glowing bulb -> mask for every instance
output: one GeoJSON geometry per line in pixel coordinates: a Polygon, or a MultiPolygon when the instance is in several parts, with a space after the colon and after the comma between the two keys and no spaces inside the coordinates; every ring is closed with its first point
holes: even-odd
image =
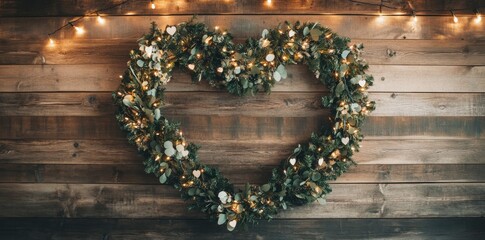
{"type": "Polygon", "coordinates": [[[413,12],[413,21],[416,23],[418,20],[415,12],[413,12]]]}
{"type": "Polygon", "coordinates": [[[55,42],[53,38],[49,37],[49,46],[51,46],[51,47],[55,46],[55,42]]]}
{"type": "Polygon", "coordinates": [[[215,26],[214,28],[217,32],[219,30],[219,26],[215,26]]]}
{"type": "Polygon", "coordinates": [[[102,25],[104,25],[106,21],[106,20],[99,15],[97,17],[97,22],[102,25]]]}
{"type": "Polygon", "coordinates": [[[452,13],[454,23],[458,23],[458,19],[456,15],[455,15],[453,11],[451,11],[451,15],[452,13]]]}
{"type": "Polygon", "coordinates": [[[155,3],[152,1],[154,0],[152,0],[150,5],[151,7],[151,9],[155,9],[156,7],[155,3]]]}
{"type": "Polygon", "coordinates": [[[477,24],[481,22],[481,16],[479,12],[477,11],[479,10],[476,10],[476,14],[475,23],[477,23],[477,24]]]}
{"type": "Polygon", "coordinates": [[[75,29],[77,34],[84,34],[85,32],[84,28],[82,27],[74,26],[75,29]]]}
{"type": "Polygon", "coordinates": [[[272,0],[266,0],[267,5],[271,5],[272,4],[272,0]]]}

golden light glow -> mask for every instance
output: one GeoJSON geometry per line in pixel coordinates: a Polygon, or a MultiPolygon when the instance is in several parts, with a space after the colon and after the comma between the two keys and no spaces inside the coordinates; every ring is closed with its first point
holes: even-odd
{"type": "Polygon", "coordinates": [[[54,47],[55,46],[55,42],[53,38],[49,37],[49,41],[48,39],[49,43],[48,45],[50,46],[48,47],[54,47]]]}
{"type": "Polygon", "coordinates": [[[458,23],[458,21],[459,21],[457,17],[452,10],[451,12],[453,19],[454,23],[458,23]]]}
{"type": "Polygon", "coordinates": [[[477,24],[481,22],[481,15],[478,11],[479,10],[474,11],[476,12],[475,24],[476,22],[477,24]]]}
{"type": "Polygon", "coordinates": [[[152,8],[150,9],[155,9],[156,7],[155,3],[152,1],[151,2],[150,7],[152,8]]]}
{"type": "Polygon", "coordinates": [[[106,21],[104,18],[99,15],[97,17],[97,21],[100,25],[104,25],[106,21]]]}
{"type": "Polygon", "coordinates": [[[83,27],[73,26],[76,32],[76,34],[77,34],[81,35],[85,33],[85,31],[83,27]]]}

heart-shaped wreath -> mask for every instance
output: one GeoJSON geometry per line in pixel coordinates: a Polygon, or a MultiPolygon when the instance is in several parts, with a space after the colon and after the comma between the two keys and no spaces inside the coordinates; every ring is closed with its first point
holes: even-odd
{"type": "Polygon", "coordinates": [[[150,33],[139,40],[139,48],[130,52],[131,58],[118,90],[112,94],[118,107],[116,116],[122,128],[127,131],[129,141],[135,145],[144,157],[145,172],[156,174],[162,184],[169,184],[180,191],[183,199],[192,201],[190,209],[198,209],[217,221],[219,225],[226,224],[228,230],[233,231],[237,224],[256,223],[258,219],[271,219],[279,210],[316,201],[324,203],[324,198],[331,190],[328,181],[334,180],[354,164],[352,157],[354,151],[358,151],[362,136],[360,128],[366,115],[374,109],[374,102],[368,100],[367,88],[373,83],[373,77],[364,73],[369,65],[360,57],[363,45],[348,46],[350,40],[339,36],[317,23],[284,23],[273,29],[263,31],[260,40],[250,38],[243,44],[234,44],[230,34],[217,28],[211,32],[203,23],[196,23],[193,19],[189,22],[167,27],[162,31],[153,23],[150,33]],[[329,95],[322,97],[322,106],[329,108],[334,119],[330,119],[332,128],[324,129],[311,135],[309,143],[296,147],[291,155],[273,170],[269,182],[260,186],[247,184],[244,189],[235,191],[233,185],[215,168],[200,163],[197,154],[198,146],[187,142],[178,125],[167,120],[163,115],[164,85],[170,81],[173,68],[180,66],[191,71],[193,82],[208,80],[211,86],[225,88],[229,92],[240,96],[264,91],[269,92],[274,84],[287,76],[285,65],[304,63],[329,90],[329,95]]]}

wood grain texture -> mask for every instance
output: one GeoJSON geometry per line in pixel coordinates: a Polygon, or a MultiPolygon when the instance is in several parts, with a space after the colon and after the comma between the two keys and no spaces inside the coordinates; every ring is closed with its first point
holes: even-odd
{"type": "MultiPolygon", "coordinates": [[[[393,40],[357,39],[353,38],[351,43],[363,43],[365,47],[363,56],[370,65],[421,65],[444,66],[464,66],[468,65],[479,66],[484,65],[485,50],[485,42],[481,40],[419,40],[399,39],[393,40]],[[396,52],[391,57],[390,52],[396,52]]],[[[21,65],[41,64],[117,64],[128,58],[129,51],[137,47],[136,38],[111,40],[107,39],[87,40],[74,38],[72,39],[58,40],[55,48],[46,48],[44,42],[18,40],[0,39],[0,64],[6,65],[23,64],[21,65]]],[[[235,39],[235,42],[243,42],[243,39],[235,39]]]]}
{"type": "MultiPolygon", "coordinates": [[[[216,115],[220,116],[289,117],[297,116],[302,117],[326,116],[330,114],[328,109],[323,109],[320,98],[328,93],[302,93],[296,92],[276,92],[270,95],[260,93],[256,96],[236,97],[224,92],[170,92],[165,95],[165,105],[162,112],[167,115],[216,115]]],[[[110,93],[0,93],[0,116],[112,116],[115,109],[110,93]]],[[[369,95],[370,99],[376,102],[378,107],[371,116],[485,116],[485,93],[470,94],[445,93],[438,95],[430,93],[373,93],[369,95]]]]}
{"type": "MultiPolygon", "coordinates": [[[[380,4],[380,0],[368,0],[357,2],[334,0],[301,1],[297,0],[273,0],[271,5],[259,0],[232,0],[228,1],[206,0],[203,4],[191,4],[186,1],[174,1],[168,2],[161,0],[155,0],[156,10],[150,9],[145,1],[131,1],[124,5],[117,8],[101,12],[112,15],[118,15],[137,14],[141,15],[160,14],[271,14],[284,12],[294,14],[307,14],[314,13],[319,14],[323,13],[328,14],[376,14],[377,8],[378,7],[364,3],[380,4]]],[[[55,3],[47,3],[40,1],[16,0],[2,0],[0,15],[5,16],[25,17],[26,16],[53,16],[82,15],[96,9],[109,7],[121,2],[120,0],[116,0],[104,1],[100,3],[96,1],[86,0],[81,1],[67,0],[58,1],[55,3]]],[[[421,10],[432,9],[437,10],[460,9],[468,8],[471,9],[478,8],[477,4],[472,1],[439,1],[419,0],[413,2],[413,8],[421,10]]],[[[385,1],[383,11],[393,13],[397,11],[406,12],[410,11],[409,7],[405,2],[395,1],[385,1]]],[[[422,14],[437,13],[430,11],[423,11],[422,14]]],[[[470,14],[469,10],[465,13],[470,14]]]]}
{"type": "MultiPolygon", "coordinates": [[[[449,15],[440,17],[435,16],[425,17],[420,17],[420,21],[415,24],[410,16],[403,16],[385,17],[383,22],[378,21],[377,16],[368,16],[352,15],[348,16],[328,15],[273,15],[269,16],[261,15],[253,15],[249,18],[244,15],[200,15],[197,20],[212,28],[219,25],[221,29],[226,29],[237,38],[259,37],[263,29],[273,27],[285,21],[294,22],[298,21],[309,22],[320,22],[342,36],[361,39],[450,39],[483,40],[485,35],[485,25],[475,23],[472,16],[461,17],[459,23],[454,24],[449,15]]],[[[167,25],[174,25],[191,19],[192,15],[172,15],[170,16],[118,16],[106,17],[106,23],[104,27],[99,26],[95,18],[85,18],[81,24],[89,31],[79,38],[92,39],[138,38],[148,31],[151,22],[156,22],[163,28],[167,25]]],[[[23,18],[7,17],[0,22],[0,36],[7,39],[24,40],[29,39],[39,41],[46,40],[46,34],[72,21],[75,17],[27,17],[23,18]],[[43,23],[40,25],[32,25],[33,22],[43,23]]],[[[72,28],[60,33],[56,38],[61,39],[76,37],[72,28]]]]}
{"type": "MultiPolygon", "coordinates": [[[[262,0],[205,0],[200,2],[155,0],[157,10],[148,9],[148,1],[133,1],[108,13],[106,26],[99,26],[93,17],[78,22],[88,30],[84,36],[76,36],[70,28],[55,35],[56,48],[46,47],[46,34],[80,15],[122,1],[64,0],[54,1],[0,0],[0,239],[328,239],[480,239],[484,235],[485,197],[485,140],[485,24],[475,24],[472,11],[456,11],[460,23],[454,24],[448,11],[442,10],[485,7],[483,1],[412,0],[413,8],[436,10],[422,13],[436,16],[418,16],[418,23],[413,23],[410,16],[386,17],[380,24],[375,16],[379,7],[349,1],[327,0],[273,0],[271,7],[262,0]],[[116,123],[110,94],[120,84],[118,76],[125,71],[129,50],[136,47],[136,40],[149,29],[150,22],[155,21],[162,27],[188,20],[195,12],[209,28],[219,26],[234,34],[237,44],[249,37],[259,37],[263,29],[273,27],[285,20],[318,21],[343,36],[351,37],[353,43],[365,43],[364,55],[376,80],[369,97],[377,102],[377,109],[367,120],[362,129],[366,137],[354,158],[359,164],[331,184],[335,192],[328,195],[327,204],[294,208],[279,215],[270,223],[264,222],[248,231],[229,233],[197,212],[189,212],[179,193],[170,187],[159,185],[156,178],[144,173],[141,157],[126,140],[116,123]]],[[[297,144],[307,142],[311,132],[325,126],[330,113],[319,109],[319,96],[329,93],[304,66],[289,66],[287,79],[276,85],[271,95],[238,98],[211,88],[206,84],[191,84],[189,74],[177,69],[167,89],[166,116],[180,123],[188,140],[202,146],[198,154],[203,162],[216,166],[239,187],[244,183],[265,183],[275,165],[288,156],[297,144]]],[[[410,13],[407,1],[384,0],[384,13],[397,12],[410,13]]],[[[380,4],[379,0],[361,1],[380,4]]]]}
{"type": "MultiPolygon", "coordinates": [[[[168,186],[164,187],[157,185],[105,184],[73,184],[1,183],[0,188],[0,204],[5,208],[0,213],[0,217],[56,217],[131,218],[170,218],[174,219],[197,218],[204,218],[200,212],[189,212],[185,203],[181,200],[177,191],[168,186]]],[[[295,208],[277,215],[276,218],[385,218],[472,217],[481,217],[485,212],[485,183],[456,183],[390,184],[343,184],[333,184],[333,192],[327,197],[327,204],[323,205],[312,204],[295,208]]]]}
{"type": "Polygon", "coordinates": [[[110,219],[48,218],[0,218],[0,233],[5,240],[60,239],[143,239],[213,239],[219,240],[234,239],[359,239],[441,239],[445,240],[464,239],[480,239],[485,233],[483,226],[485,222],[485,218],[426,218],[390,219],[276,219],[269,222],[263,221],[257,225],[249,227],[249,231],[239,230],[232,232],[227,232],[220,226],[206,220],[192,219],[177,220],[167,219],[110,219]]]}
{"type": "MultiPolygon", "coordinates": [[[[137,153],[135,148],[124,139],[94,140],[37,140],[0,140],[0,164],[87,164],[91,165],[98,164],[141,164],[143,159],[137,153]]],[[[409,164],[485,164],[485,141],[478,139],[443,139],[421,140],[393,140],[382,137],[368,137],[362,143],[360,152],[355,153],[354,157],[360,166],[369,164],[384,165],[394,164],[398,165],[409,164]]],[[[277,163],[288,156],[297,144],[294,140],[281,141],[277,140],[251,140],[197,140],[194,142],[200,146],[199,157],[206,163],[223,165],[230,158],[231,164],[240,165],[269,165],[277,163]]]]}
{"type": "MultiPolygon", "coordinates": [[[[137,164],[119,164],[115,165],[97,164],[0,164],[0,183],[64,183],[75,184],[79,183],[110,184],[140,184],[159,185],[158,179],[154,176],[145,173],[142,163],[138,162],[137,164]]],[[[485,164],[423,164],[375,165],[365,164],[355,167],[338,179],[335,183],[438,183],[460,182],[467,183],[473,182],[485,183],[485,164]]],[[[274,165],[248,164],[239,165],[231,161],[231,164],[214,165],[234,184],[243,184],[247,183],[260,184],[266,183],[271,175],[272,169],[278,167],[274,165]]],[[[267,160],[264,164],[271,162],[267,160]]]]}
{"type": "MultiPolygon", "coordinates": [[[[120,83],[119,75],[126,70],[125,59],[118,64],[50,65],[0,65],[0,92],[38,92],[71,91],[94,92],[100,91],[109,92],[114,91],[120,83]]],[[[370,67],[369,74],[373,74],[375,79],[374,85],[369,90],[373,92],[483,92],[485,88],[485,66],[401,66],[374,65],[370,67]]],[[[325,90],[322,84],[318,82],[304,64],[288,66],[288,78],[275,85],[272,92],[289,91],[304,91],[302,92],[325,90]]],[[[176,70],[171,81],[167,86],[167,91],[217,91],[205,83],[193,84],[190,79],[190,75],[180,70],[176,70]]]]}
{"type": "MultiPolygon", "coordinates": [[[[324,126],[324,121],[319,117],[302,118],[298,117],[255,117],[233,116],[178,116],[169,116],[169,119],[180,122],[183,130],[189,141],[222,140],[264,140],[283,141],[290,140],[298,142],[306,141],[312,132],[324,126]]],[[[12,117],[0,117],[0,139],[90,139],[124,139],[124,135],[119,129],[114,117],[58,117],[54,116],[44,117],[30,117],[26,116],[12,117]]],[[[415,139],[426,139],[447,138],[451,139],[474,138],[484,138],[482,130],[485,126],[485,121],[483,117],[369,117],[362,129],[363,133],[368,137],[386,137],[386,139],[398,138],[415,139]]]]}

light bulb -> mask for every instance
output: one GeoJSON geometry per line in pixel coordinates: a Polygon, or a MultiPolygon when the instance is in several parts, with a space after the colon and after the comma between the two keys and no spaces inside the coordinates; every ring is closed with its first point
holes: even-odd
{"type": "Polygon", "coordinates": [[[150,5],[151,7],[151,9],[155,9],[156,7],[155,3],[152,1],[154,0],[152,0],[150,5]]]}
{"type": "Polygon", "coordinates": [[[453,11],[450,11],[452,15],[454,23],[458,23],[458,19],[456,15],[455,15],[453,11]]]}
{"type": "Polygon", "coordinates": [[[476,10],[476,14],[475,23],[477,23],[477,24],[481,22],[481,16],[479,12],[477,11],[479,10],[476,10]]]}
{"type": "Polygon", "coordinates": [[[267,5],[271,5],[272,4],[272,0],[266,0],[267,5]]]}
{"type": "Polygon", "coordinates": [[[99,15],[97,17],[97,22],[102,25],[104,25],[106,21],[106,20],[99,15]]]}
{"type": "Polygon", "coordinates": [[[75,29],[77,34],[84,34],[85,32],[84,28],[82,27],[74,26],[75,29]]]}
{"type": "Polygon", "coordinates": [[[55,42],[53,38],[49,37],[49,41],[48,39],[49,43],[50,48],[51,47],[54,47],[55,46],[55,42]]]}
{"type": "Polygon", "coordinates": [[[413,21],[416,23],[418,20],[415,12],[413,10],[413,21]]]}

